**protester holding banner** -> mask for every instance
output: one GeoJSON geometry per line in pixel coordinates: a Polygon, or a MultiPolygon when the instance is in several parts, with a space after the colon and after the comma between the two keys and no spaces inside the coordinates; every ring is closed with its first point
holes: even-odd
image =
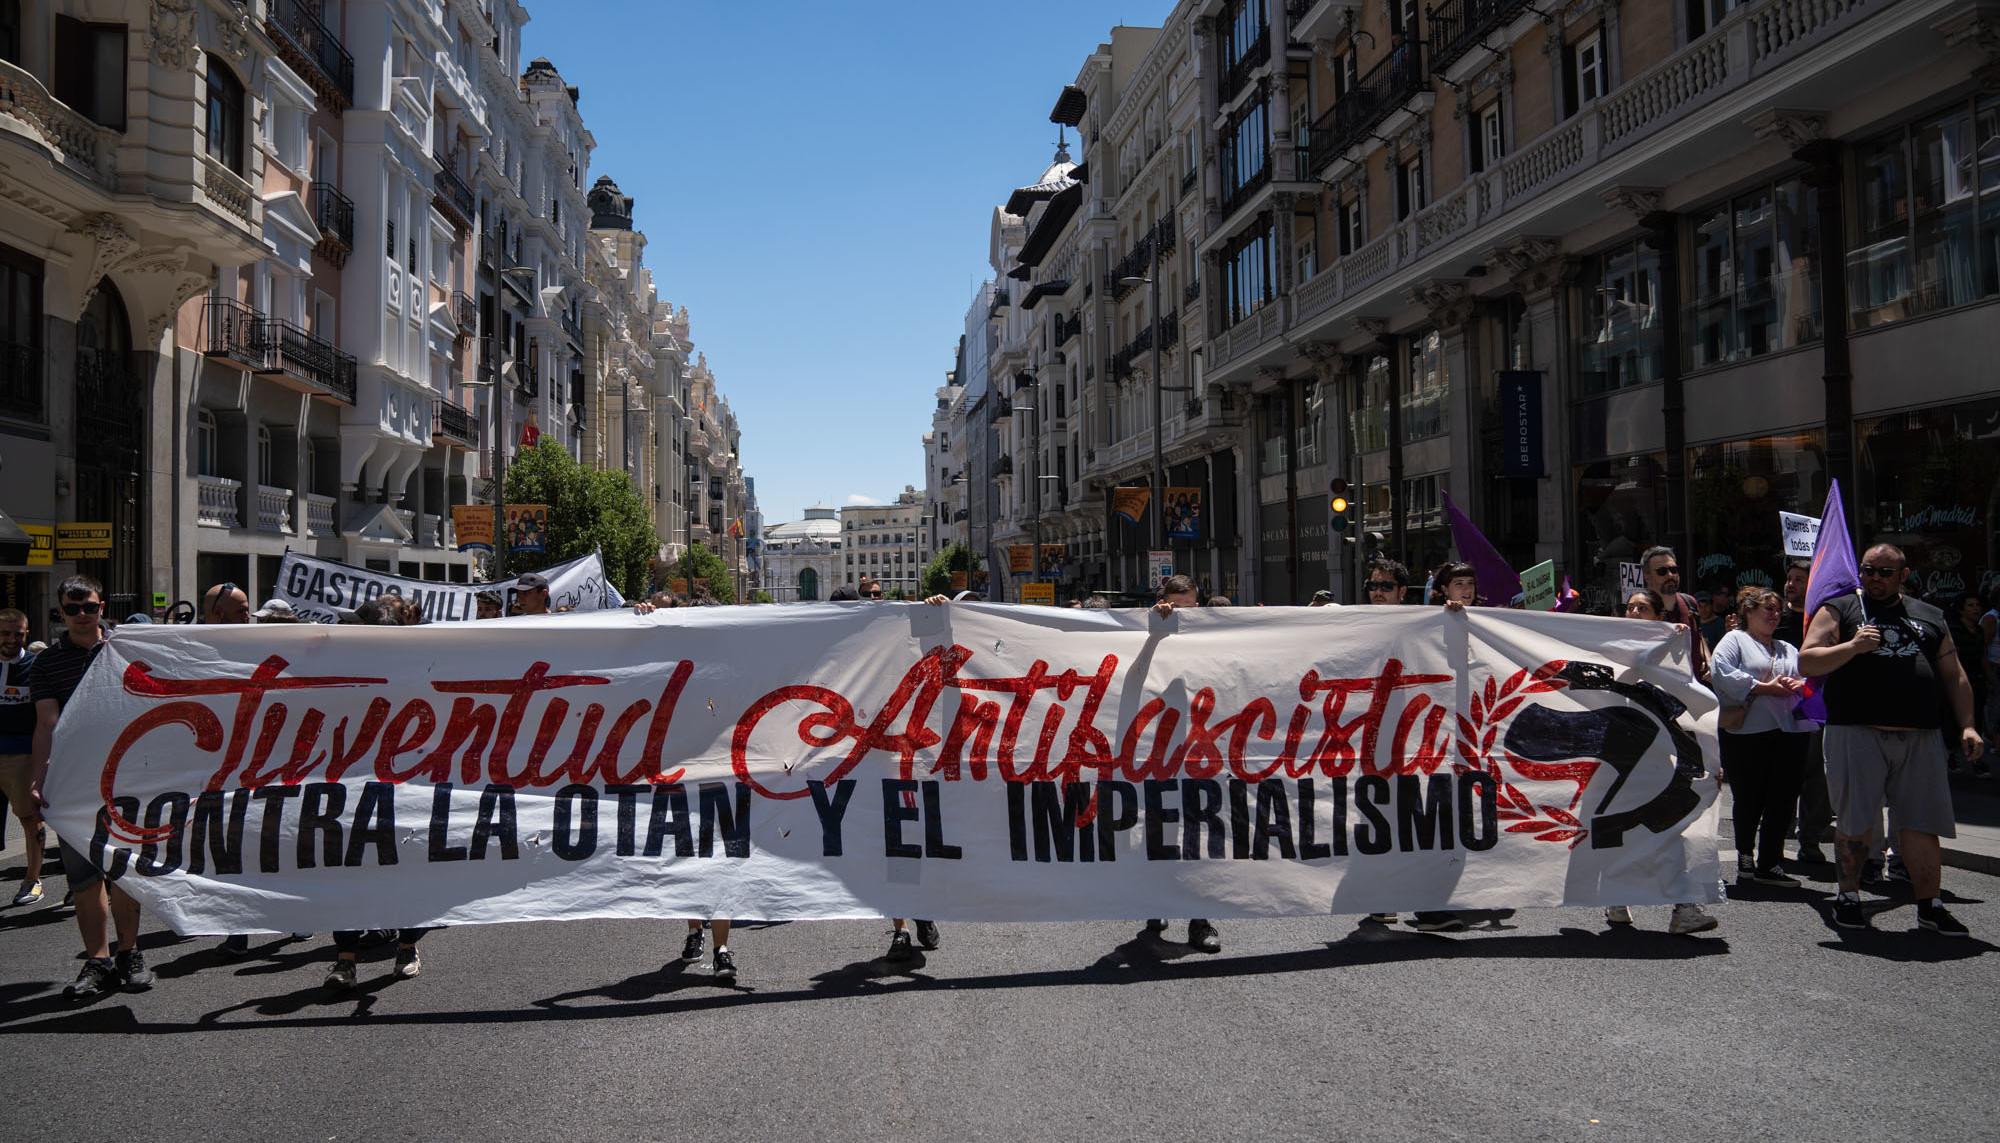
{"type": "MultiPolygon", "coordinates": [[[[61,860],[72,896],[85,960],[64,996],[73,1001],[89,1000],[119,988],[145,991],[155,980],[137,946],[141,904],[84,855],[86,830],[78,835],[78,845],[70,844],[74,825],[58,830],[61,860]],[[114,925],[118,939],[115,957],[106,937],[114,925]]],[[[30,795],[34,804],[41,803],[57,726],[93,661],[108,646],[101,620],[103,588],[88,576],[72,575],[58,586],[64,630],[37,659],[31,680],[31,696],[38,716],[32,746],[35,781],[30,795]]]]}
{"type": "MultiPolygon", "coordinates": [[[[1200,607],[1198,586],[1191,577],[1177,574],[1163,580],[1159,589],[1159,598],[1152,610],[1163,619],[1176,611],[1200,607]]],[[[1201,952],[1213,954],[1221,951],[1219,932],[1209,919],[1193,918],[1187,921],[1187,945],[1201,952]]],[[[1154,918],[1147,921],[1143,934],[1152,939],[1163,939],[1168,927],[1166,919],[1154,918]]]]}
{"type": "Polygon", "coordinates": [[[1642,553],[1641,562],[1646,587],[1657,594],[1665,605],[1660,618],[1686,630],[1695,680],[1706,686],[1710,680],[1709,648],[1698,628],[1698,605],[1694,598],[1680,591],[1682,573],[1677,556],[1671,547],[1655,546],[1642,553]]]}
{"type": "Polygon", "coordinates": [[[1909,873],[1921,927],[1948,936],[1967,936],[1967,929],[1943,907],[1941,892],[1941,837],[1956,837],[1939,710],[1948,705],[1965,757],[1977,761],[1985,745],[1974,724],[1970,686],[1939,608],[1900,594],[1908,563],[1900,547],[1879,543],[1865,552],[1860,566],[1861,592],[1830,597],[1811,618],[1799,665],[1809,676],[1824,676],[1827,723],[1824,739],[1829,790],[1835,808],[1840,890],[1833,909],[1834,924],[1847,929],[1869,929],[1872,921],[1860,898],[1861,873],[1885,803],[1898,827],[1897,848],[1909,873]]]}
{"type": "Polygon", "coordinates": [[[1745,710],[1739,725],[1721,729],[1720,744],[1724,769],[1732,791],[1739,882],[1794,888],[1800,883],[1782,871],[1783,850],[1803,780],[1810,725],[1797,718],[1795,709],[1805,684],[1798,666],[1797,649],[1774,636],[1782,608],[1777,593],[1753,585],[1738,592],[1735,628],[1725,634],[1712,656],[1712,683],[1720,700],[1745,710]]]}
{"type": "Polygon", "coordinates": [[[1364,580],[1365,603],[1377,605],[1399,605],[1404,603],[1411,580],[1410,572],[1404,564],[1394,559],[1377,559],[1369,563],[1364,580]]]}

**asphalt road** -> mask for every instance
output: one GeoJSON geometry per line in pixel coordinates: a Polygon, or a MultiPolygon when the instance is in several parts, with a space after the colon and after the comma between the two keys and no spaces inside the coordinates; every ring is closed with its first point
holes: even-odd
{"type": "MultiPolygon", "coordinates": [[[[0,1140],[490,1140],[1317,1139],[1993,1139],[1995,1038],[2000,998],[2000,879],[1950,869],[1946,884],[1974,939],[1953,941],[1918,931],[1909,906],[1882,913],[1875,934],[1840,935],[1823,921],[1821,884],[1726,903],[1718,933],[1669,937],[1664,908],[1639,910],[1642,932],[1607,932],[1596,910],[1526,911],[1464,935],[1426,935],[1339,918],[1225,923],[1220,956],[1136,940],[1132,925],[945,925],[943,948],[901,968],[880,961],[887,924],[850,922],[745,927],[733,941],[743,973],[733,989],[678,961],[679,923],[570,923],[452,930],[426,939],[422,977],[392,983],[386,951],[363,964],[363,987],[341,996],[321,987],[331,942],[263,943],[245,961],[224,961],[210,941],[146,934],[158,987],[75,1008],[59,994],[77,966],[71,914],[52,907],[0,911],[0,1040],[8,1086],[0,1140]]],[[[0,887],[11,897],[19,860],[0,868],[0,887]]]]}

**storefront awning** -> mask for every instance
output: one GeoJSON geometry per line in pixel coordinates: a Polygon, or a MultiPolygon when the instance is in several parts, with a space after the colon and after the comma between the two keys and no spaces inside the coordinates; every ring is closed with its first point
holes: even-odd
{"type": "Polygon", "coordinates": [[[33,538],[3,511],[0,511],[0,565],[26,565],[33,546],[33,538]]]}

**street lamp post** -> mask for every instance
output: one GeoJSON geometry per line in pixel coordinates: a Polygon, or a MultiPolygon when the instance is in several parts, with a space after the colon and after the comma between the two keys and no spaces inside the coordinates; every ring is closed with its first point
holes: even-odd
{"type": "Polygon", "coordinates": [[[1164,466],[1162,394],[1166,392],[1190,392],[1193,386],[1166,386],[1161,370],[1160,291],[1160,257],[1161,237],[1157,227],[1148,238],[1150,249],[1149,275],[1142,277],[1122,277],[1119,283],[1130,286],[1143,283],[1149,285],[1150,327],[1150,369],[1153,384],[1152,411],[1152,457],[1151,492],[1154,526],[1152,530],[1156,550],[1167,550],[1166,522],[1164,516],[1165,477],[1164,466]]]}

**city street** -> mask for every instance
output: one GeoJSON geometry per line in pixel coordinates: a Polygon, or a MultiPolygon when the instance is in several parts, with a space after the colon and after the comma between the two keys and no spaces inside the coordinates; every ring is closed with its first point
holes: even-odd
{"type": "MultiPolygon", "coordinates": [[[[47,1141],[161,1134],[259,1140],[611,1138],[1714,1139],[1845,1137],[1857,1131],[1939,1141],[1991,1137],[1993,1034],[2000,1007],[2000,879],[1948,869],[1946,891],[1974,938],[1952,942],[1917,930],[1907,905],[1881,915],[1876,933],[1840,935],[1822,920],[1823,882],[1720,905],[1721,930],[1701,938],[1665,935],[1665,908],[1639,909],[1640,932],[1606,932],[1597,910],[1533,911],[1452,937],[1357,925],[1352,918],[1223,923],[1220,956],[1135,941],[1136,925],[945,925],[943,948],[900,968],[875,959],[887,945],[882,921],[748,926],[732,941],[743,972],[733,989],[678,961],[680,924],[527,924],[436,933],[425,941],[423,976],[391,984],[387,949],[364,958],[359,992],[338,996],[321,987],[331,943],[261,941],[244,962],[225,961],[210,941],[146,935],[159,986],[73,1009],[59,995],[78,946],[67,910],[0,912],[0,1025],[15,1098],[9,1137],[47,1141]]],[[[16,855],[0,874],[9,894],[20,870],[16,855]]]]}

